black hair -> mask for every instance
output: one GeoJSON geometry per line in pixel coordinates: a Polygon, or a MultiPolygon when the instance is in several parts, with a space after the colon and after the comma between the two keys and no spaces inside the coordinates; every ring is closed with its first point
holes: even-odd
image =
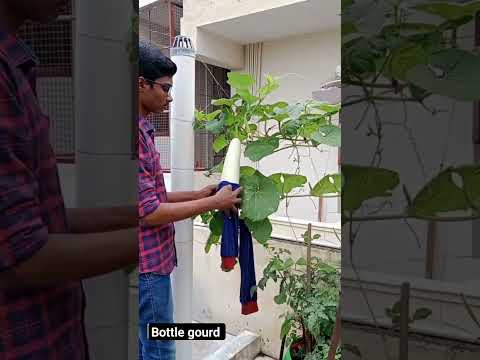
{"type": "Polygon", "coordinates": [[[177,71],[177,67],[174,62],[162,53],[160,49],[140,40],[139,47],[139,77],[142,77],[150,81],[154,81],[162,77],[167,76],[173,77],[177,71]]]}

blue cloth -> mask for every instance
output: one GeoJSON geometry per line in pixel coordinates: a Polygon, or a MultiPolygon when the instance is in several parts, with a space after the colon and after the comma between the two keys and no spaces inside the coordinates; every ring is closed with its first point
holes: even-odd
{"type": "Polygon", "coordinates": [[[172,291],[170,275],[162,275],[154,273],[143,273],[139,275],[139,360],[175,360],[176,353],[175,342],[170,340],[158,340],[152,341],[148,340],[147,329],[148,323],[173,323],[173,311],[174,313],[172,291]]]}
{"type": "MultiPolygon", "coordinates": [[[[240,300],[242,307],[242,314],[246,315],[258,311],[257,300],[257,291],[252,293],[252,289],[256,284],[256,280],[254,259],[252,235],[244,221],[237,216],[239,215],[233,213],[229,216],[224,215],[224,221],[221,245],[222,268],[232,269],[235,264],[233,259],[238,258],[240,263],[241,273],[240,300]]],[[[219,189],[231,185],[233,190],[239,189],[240,185],[224,181],[219,184],[219,189]]]]}

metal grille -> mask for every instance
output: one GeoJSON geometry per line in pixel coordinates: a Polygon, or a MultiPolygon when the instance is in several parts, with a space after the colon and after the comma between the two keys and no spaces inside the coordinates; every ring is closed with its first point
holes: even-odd
{"type": "Polygon", "coordinates": [[[49,24],[26,23],[19,31],[19,35],[32,49],[38,57],[40,64],[38,70],[39,76],[37,86],[38,98],[43,110],[50,118],[50,136],[53,147],[59,161],[73,161],[75,150],[75,133],[73,83],[73,38],[74,26],[72,18],[72,4],[70,3],[63,19],[49,24]]]}
{"type": "MultiPolygon", "coordinates": [[[[227,83],[227,79],[228,70],[226,69],[196,61],[196,80],[195,103],[196,108],[207,112],[211,112],[215,110],[211,103],[213,99],[224,98],[229,98],[231,94],[229,85],[227,83]]],[[[224,153],[214,153],[212,145],[214,137],[212,134],[205,131],[195,133],[195,167],[198,169],[208,169],[219,163],[224,158],[224,153]]]]}

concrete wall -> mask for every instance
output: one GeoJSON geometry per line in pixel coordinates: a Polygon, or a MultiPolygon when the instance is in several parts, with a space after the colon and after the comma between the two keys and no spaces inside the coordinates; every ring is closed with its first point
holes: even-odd
{"type": "Polygon", "coordinates": [[[243,16],[275,8],[302,2],[303,0],[263,0],[261,1],[255,0],[183,0],[184,13],[184,17],[182,21],[182,26],[197,26],[205,24],[243,16]]]}

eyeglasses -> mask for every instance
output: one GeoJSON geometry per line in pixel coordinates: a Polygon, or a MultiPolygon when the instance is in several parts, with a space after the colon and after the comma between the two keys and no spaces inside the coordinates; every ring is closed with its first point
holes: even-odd
{"type": "Polygon", "coordinates": [[[151,84],[155,84],[159,85],[166,94],[170,94],[172,89],[172,85],[163,83],[160,83],[152,80],[146,79],[144,80],[151,84]]]}

